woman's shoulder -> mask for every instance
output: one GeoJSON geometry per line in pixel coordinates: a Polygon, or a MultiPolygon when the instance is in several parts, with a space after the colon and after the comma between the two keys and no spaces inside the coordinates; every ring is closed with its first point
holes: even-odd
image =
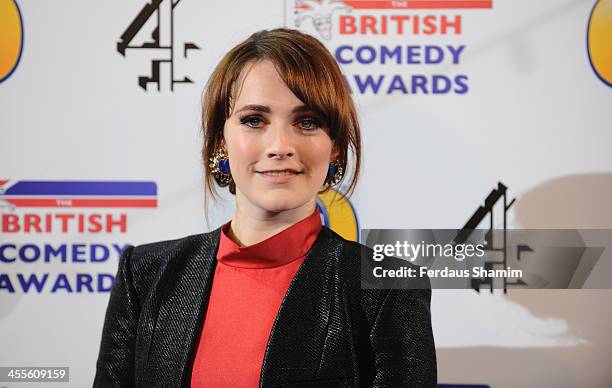
{"type": "Polygon", "coordinates": [[[330,247],[334,245],[341,247],[341,253],[344,255],[351,255],[358,254],[361,249],[368,249],[368,247],[357,242],[352,240],[347,239],[332,229],[326,226],[322,226],[322,232],[326,233],[327,239],[330,245],[330,247]]]}
{"type": "Polygon", "coordinates": [[[388,269],[396,269],[400,267],[404,267],[412,269],[418,272],[420,266],[409,261],[385,254],[380,252],[376,252],[373,248],[360,242],[347,239],[330,229],[326,228],[329,232],[330,236],[330,241],[336,241],[342,248],[340,256],[341,264],[347,265],[354,264],[358,264],[360,269],[369,268],[373,268],[376,266],[382,266],[388,269]]]}
{"type": "Polygon", "coordinates": [[[324,226],[329,236],[329,248],[334,251],[335,247],[340,247],[338,253],[340,264],[347,266],[355,265],[362,269],[364,265],[371,266],[385,261],[388,263],[392,263],[396,266],[399,265],[403,265],[414,268],[418,268],[418,266],[405,260],[400,259],[392,256],[383,255],[383,259],[374,260],[374,258],[378,256],[375,252],[374,249],[369,246],[357,241],[347,239],[331,229],[324,226]]]}
{"type": "Polygon", "coordinates": [[[160,260],[164,261],[173,256],[186,250],[193,249],[203,244],[211,244],[210,237],[214,232],[212,232],[194,234],[178,238],[156,241],[133,246],[132,257],[136,257],[140,259],[157,261],[160,260]]]}
{"type": "Polygon", "coordinates": [[[219,230],[215,230],[210,232],[190,235],[178,238],[158,241],[135,245],[129,245],[124,251],[122,257],[123,263],[129,270],[135,287],[144,291],[150,288],[168,267],[179,260],[185,260],[190,257],[198,255],[203,255],[207,256],[207,251],[214,249],[214,234],[219,230]]]}
{"type": "Polygon", "coordinates": [[[352,284],[352,287],[360,289],[360,295],[369,298],[378,299],[386,297],[390,290],[405,290],[404,293],[419,296],[427,296],[431,291],[431,283],[428,276],[420,271],[420,266],[403,259],[386,255],[379,256],[371,247],[356,241],[349,240],[328,228],[330,239],[330,250],[335,250],[334,246],[341,247],[336,255],[338,260],[337,265],[340,277],[352,284]],[[384,270],[391,271],[397,273],[407,273],[410,269],[415,276],[405,277],[389,277],[381,276],[384,270]]]}

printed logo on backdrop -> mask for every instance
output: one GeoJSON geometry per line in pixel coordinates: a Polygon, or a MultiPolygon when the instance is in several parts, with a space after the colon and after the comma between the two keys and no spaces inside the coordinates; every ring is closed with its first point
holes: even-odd
{"type": "Polygon", "coordinates": [[[505,275],[496,277],[471,278],[470,283],[471,288],[478,292],[482,289],[488,288],[492,294],[495,288],[502,289],[506,293],[508,288],[537,288],[566,289],[583,287],[603,251],[603,247],[588,246],[582,239],[581,232],[587,235],[586,231],[570,230],[517,230],[508,228],[508,214],[516,199],[509,200],[507,187],[499,181],[498,186],[491,191],[454,238],[453,244],[462,244],[474,237],[481,223],[488,226],[483,235],[484,249],[488,254],[483,266],[484,272],[498,272],[505,275]],[[506,276],[513,273],[521,276],[506,276]],[[495,228],[496,224],[501,224],[501,228],[495,228]]]}
{"type": "Polygon", "coordinates": [[[0,294],[26,293],[96,293],[109,292],[114,281],[114,273],[99,272],[99,266],[110,262],[116,264],[123,249],[129,243],[125,241],[128,231],[129,217],[140,211],[157,208],[157,186],[155,182],[139,181],[23,181],[0,180],[0,234],[2,238],[0,244],[0,294]]]}
{"type": "Polygon", "coordinates": [[[0,47],[0,83],[9,78],[14,72],[19,64],[23,48],[23,37],[24,39],[23,22],[20,10],[16,2],[12,0],[0,0],[0,36],[2,40],[0,47]]]}
{"type": "Polygon", "coordinates": [[[592,67],[597,76],[608,86],[612,87],[612,0],[597,0],[594,6],[589,19],[587,38],[587,46],[589,58],[592,67]]]}
{"type": "Polygon", "coordinates": [[[150,62],[150,73],[138,76],[138,85],[145,90],[149,91],[149,85],[153,84],[159,92],[163,89],[173,91],[175,84],[194,83],[187,75],[177,78],[175,74],[177,61],[187,61],[189,50],[197,50],[201,49],[194,42],[183,42],[182,45],[175,42],[176,19],[173,13],[182,0],[152,0],[144,5],[123,33],[117,43],[117,51],[123,56],[132,51],[148,53],[152,58],[150,62]]]}
{"type": "Polygon", "coordinates": [[[345,239],[358,242],[360,237],[360,232],[358,219],[356,211],[350,200],[338,191],[334,189],[331,189],[324,194],[320,194],[317,198],[317,204],[322,220],[322,224],[340,235],[345,239]]]}
{"type": "Polygon", "coordinates": [[[345,78],[352,93],[379,95],[445,95],[450,94],[463,95],[469,93],[469,75],[459,71],[469,48],[461,40],[465,25],[465,15],[483,10],[490,10],[493,6],[493,0],[408,0],[400,1],[372,0],[368,1],[358,0],[335,1],[331,0],[285,0],[285,26],[296,28],[320,38],[327,46],[346,72],[345,78]]]}
{"type": "MultiPolygon", "coordinates": [[[[484,263],[484,269],[488,271],[498,269],[509,269],[508,242],[506,238],[500,239],[498,234],[494,232],[495,218],[495,207],[500,208],[497,214],[501,214],[502,222],[502,231],[505,235],[507,231],[507,225],[508,213],[510,209],[515,202],[514,198],[508,202],[507,187],[498,181],[498,187],[490,192],[484,200],[484,205],[479,206],[470,218],[461,229],[453,241],[456,245],[464,243],[481,223],[488,221],[489,227],[484,239],[485,245],[485,250],[498,252],[500,257],[495,260],[487,259],[484,263]]],[[[478,293],[483,286],[489,287],[491,294],[494,288],[494,279],[490,278],[475,278],[471,280],[471,287],[478,293]]],[[[501,276],[504,293],[507,293],[507,286],[524,286],[526,284],[520,276],[509,280],[507,276],[501,276]]],[[[534,251],[527,245],[521,245],[517,247],[517,261],[520,261],[522,253],[534,251]]]]}
{"type": "Polygon", "coordinates": [[[508,288],[537,289],[569,289],[592,288],[609,289],[612,285],[609,277],[590,277],[607,248],[612,248],[611,230],[599,229],[508,229],[508,212],[516,201],[508,199],[506,186],[499,182],[498,187],[492,190],[461,229],[362,229],[362,239],[372,250],[362,250],[362,287],[375,289],[396,288],[471,289],[479,292],[483,289],[503,289],[505,294],[508,288]],[[418,265],[418,267],[405,265],[402,260],[418,265]],[[426,275],[426,282],[418,281],[426,275]],[[384,256],[397,258],[388,260],[384,256]]]}

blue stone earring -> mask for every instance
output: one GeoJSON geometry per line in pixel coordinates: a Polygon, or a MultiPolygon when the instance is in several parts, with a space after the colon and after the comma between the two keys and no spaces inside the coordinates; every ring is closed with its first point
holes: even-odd
{"type": "Polygon", "coordinates": [[[339,163],[337,160],[332,160],[329,164],[327,176],[327,182],[329,185],[331,187],[335,185],[342,180],[343,174],[344,173],[343,168],[339,163]]]}
{"type": "Polygon", "coordinates": [[[209,158],[210,163],[209,166],[214,177],[218,184],[223,187],[228,185],[231,181],[231,173],[230,169],[229,160],[226,155],[224,150],[221,146],[220,148],[218,148],[213,157],[209,158]]]}

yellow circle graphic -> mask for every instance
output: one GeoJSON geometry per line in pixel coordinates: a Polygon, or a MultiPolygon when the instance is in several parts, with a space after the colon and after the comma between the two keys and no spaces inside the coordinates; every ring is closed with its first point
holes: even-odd
{"type": "Polygon", "coordinates": [[[357,216],[353,207],[347,198],[336,190],[332,189],[318,196],[318,204],[319,210],[324,219],[323,224],[346,239],[354,241],[359,241],[359,226],[357,216]]]}
{"type": "Polygon", "coordinates": [[[23,32],[21,16],[17,4],[12,0],[0,0],[0,35],[2,43],[0,46],[0,83],[10,76],[18,64],[21,54],[23,39],[23,32]]]}
{"type": "Polygon", "coordinates": [[[588,48],[590,61],[592,66],[599,78],[612,88],[612,0],[598,0],[595,5],[590,16],[588,32],[588,48]]]}

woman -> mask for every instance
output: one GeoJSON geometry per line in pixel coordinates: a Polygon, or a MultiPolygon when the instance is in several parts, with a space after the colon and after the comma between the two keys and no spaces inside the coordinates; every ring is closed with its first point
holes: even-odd
{"type": "Polygon", "coordinates": [[[236,210],[231,220],[212,232],[169,241],[128,248],[123,252],[106,314],[94,386],[187,387],[321,386],[434,387],[436,383],[436,359],[430,319],[430,289],[361,289],[360,244],[344,239],[323,225],[316,206],[317,193],[343,181],[351,151],[355,165],[348,191],[355,189],[360,163],[360,133],[355,109],[337,63],[321,43],[312,37],[294,30],[280,29],[258,32],[228,52],[215,69],[207,85],[203,106],[204,156],[208,191],[214,197],[214,182],[236,195],[236,210]]]}

